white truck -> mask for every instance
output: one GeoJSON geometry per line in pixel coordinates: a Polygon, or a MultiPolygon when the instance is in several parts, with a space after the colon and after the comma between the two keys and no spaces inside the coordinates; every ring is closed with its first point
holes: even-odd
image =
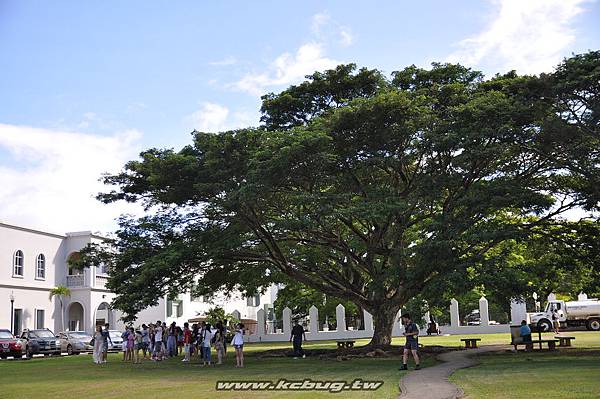
{"type": "Polygon", "coordinates": [[[557,311],[559,323],[563,326],[578,326],[585,325],[588,330],[596,331],[600,331],[600,300],[596,299],[586,299],[588,300],[568,301],[557,300],[549,301],[543,312],[530,314],[530,320],[531,324],[536,324],[540,326],[543,331],[551,331],[553,327],[552,320],[553,311],[557,311]]]}

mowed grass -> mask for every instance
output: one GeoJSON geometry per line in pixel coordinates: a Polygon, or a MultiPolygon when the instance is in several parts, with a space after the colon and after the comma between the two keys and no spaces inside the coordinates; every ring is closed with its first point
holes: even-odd
{"type": "MultiPolygon", "coordinates": [[[[0,398],[94,398],[155,398],[173,395],[194,398],[323,398],[328,397],[361,398],[395,398],[399,393],[398,383],[404,372],[398,371],[401,362],[399,358],[353,358],[344,362],[334,359],[320,359],[316,356],[304,359],[282,358],[259,358],[259,354],[268,349],[290,348],[290,344],[247,344],[246,349],[246,367],[242,369],[235,368],[234,352],[228,352],[226,364],[216,367],[201,367],[195,359],[191,364],[182,363],[180,357],[160,362],[146,361],[138,365],[121,362],[121,354],[110,354],[108,364],[94,365],[90,355],[49,358],[37,357],[31,360],[0,361],[0,398]],[[239,381],[255,380],[276,382],[282,378],[300,381],[307,378],[326,381],[330,380],[351,382],[357,379],[365,381],[383,381],[384,385],[375,391],[359,391],[338,393],[307,391],[302,392],[286,391],[216,391],[216,382],[220,380],[239,381]]],[[[335,348],[335,342],[323,343],[308,343],[305,348],[335,348]]],[[[425,356],[423,363],[424,367],[435,364],[434,358],[425,356]]]]}
{"type": "MultiPolygon", "coordinates": [[[[310,356],[305,359],[259,357],[265,351],[275,349],[290,349],[290,343],[259,343],[245,345],[246,365],[244,369],[234,368],[234,354],[229,351],[225,366],[201,368],[195,359],[191,364],[181,363],[180,358],[159,362],[147,361],[140,365],[121,362],[121,354],[111,354],[106,365],[94,365],[90,355],[54,358],[36,358],[26,361],[0,361],[0,398],[110,398],[156,398],[174,394],[194,398],[323,398],[332,397],[355,398],[395,398],[399,393],[398,383],[404,373],[397,370],[400,364],[400,358],[356,358],[346,361],[338,361],[310,356]],[[258,380],[275,382],[282,378],[293,380],[313,379],[351,382],[358,378],[364,381],[384,381],[383,387],[371,392],[362,391],[335,393],[308,391],[303,392],[283,391],[216,391],[216,382],[221,380],[238,381],[258,380]]],[[[460,371],[451,378],[462,386],[470,398],[527,398],[539,396],[547,398],[600,398],[600,333],[586,332],[569,332],[575,337],[575,349],[563,350],[559,353],[499,354],[482,357],[483,365],[460,371]]],[[[426,345],[461,346],[461,335],[420,337],[420,342],[426,345]]],[[[510,343],[510,334],[479,335],[482,345],[510,343]]],[[[335,341],[310,341],[304,344],[305,349],[335,349],[335,341]]],[[[427,367],[435,364],[435,359],[426,355],[422,364],[427,367]]],[[[395,338],[394,344],[403,344],[403,338],[395,338]]],[[[356,346],[366,344],[369,340],[358,340],[356,346]]]]}
{"type": "MultiPolygon", "coordinates": [[[[527,399],[534,398],[557,399],[600,399],[600,333],[596,332],[581,331],[564,333],[563,335],[575,336],[574,347],[561,349],[556,352],[542,351],[509,353],[505,352],[485,355],[479,357],[481,364],[476,367],[460,370],[450,377],[451,381],[463,388],[468,399],[482,398],[489,399],[527,399]]],[[[550,338],[555,334],[545,334],[546,338],[550,338]]]]}

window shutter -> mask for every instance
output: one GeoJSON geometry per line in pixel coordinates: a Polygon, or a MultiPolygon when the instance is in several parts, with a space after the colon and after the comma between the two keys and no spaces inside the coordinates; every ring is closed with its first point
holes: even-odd
{"type": "Polygon", "coordinates": [[[167,305],[166,303],[167,311],[167,317],[171,317],[172,315],[172,302],[171,300],[167,300],[167,305]]]}
{"type": "Polygon", "coordinates": [[[178,301],[177,313],[177,317],[182,317],[183,313],[183,301],[181,300],[178,301]]]}

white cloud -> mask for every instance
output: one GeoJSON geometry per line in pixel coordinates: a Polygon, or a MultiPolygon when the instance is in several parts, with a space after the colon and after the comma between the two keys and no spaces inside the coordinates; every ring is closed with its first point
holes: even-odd
{"type": "Polygon", "coordinates": [[[302,80],[306,75],[311,74],[315,71],[320,71],[333,68],[340,63],[340,62],[325,56],[323,44],[313,42],[304,44],[298,48],[295,54],[287,52],[280,55],[274,60],[270,64],[267,72],[247,74],[231,86],[254,95],[261,95],[265,93],[269,87],[275,86],[288,85],[302,80]]]}
{"type": "Polygon", "coordinates": [[[239,61],[233,56],[228,56],[224,58],[224,59],[216,61],[209,62],[209,65],[216,66],[227,66],[234,65],[239,61]]]}
{"type": "Polygon", "coordinates": [[[497,6],[497,13],[482,32],[459,43],[460,49],[449,56],[447,60],[471,66],[485,65],[493,69],[493,73],[514,69],[521,73],[537,73],[550,70],[560,62],[565,50],[573,43],[575,36],[573,27],[574,17],[583,11],[582,4],[589,0],[500,0],[494,2],[497,6]]]}
{"type": "Polygon", "coordinates": [[[336,41],[344,47],[352,45],[354,41],[354,36],[350,28],[341,24],[336,20],[331,17],[327,11],[324,11],[313,15],[311,25],[311,31],[315,37],[319,38],[320,41],[336,41]]]}
{"type": "Polygon", "coordinates": [[[186,118],[186,124],[191,125],[192,128],[203,132],[217,132],[250,126],[259,119],[250,113],[241,111],[232,112],[225,106],[216,103],[208,102],[204,102],[199,109],[186,118]]]}
{"type": "Polygon", "coordinates": [[[123,213],[140,213],[140,208],[134,205],[122,203],[103,205],[94,198],[97,193],[108,189],[98,180],[104,172],[118,172],[127,161],[136,158],[140,150],[141,132],[130,130],[110,136],[105,136],[21,126],[0,124],[0,151],[3,155],[0,159],[0,221],[59,232],[90,230],[110,231],[116,226],[114,219],[123,213]]]}

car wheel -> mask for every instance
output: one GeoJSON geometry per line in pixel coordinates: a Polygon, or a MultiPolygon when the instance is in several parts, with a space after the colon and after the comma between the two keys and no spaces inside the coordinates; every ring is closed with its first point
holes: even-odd
{"type": "Polygon", "coordinates": [[[61,352],[59,351],[60,352],[55,352],[54,351],[53,356],[59,356],[60,357],[61,356],[61,352]]]}
{"type": "Polygon", "coordinates": [[[538,322],[538,328],[543,332],[548,332],[552,331],[553,327],[552,323],[548,320],[547,319],[543,319],[538,322]]]}
{"type": "Polygon", "coordinates": [[[595,331],[600,331],[600,319],[595,318],[587,321],[587,325],[586,326],[588,330],[595,331]]]}
{"type": "Polygon", "coordinates": [[[17,359],[21,359],[22,357],[22,355],[15,355],[14,358],[17,359]]]}
{"type": "Polygon", "coordinates": [[[31,359],[33,356],[33,351],[28,347],[26,347],[26,358],[31,359]]]}
{"type": "Polygon", "coordinates": [[[4,359],[3,360],[7,359],[7,356],[3,355],[0,355],[0,359],[4,359]]]}
{"type": "Polygon", "coordinates": [[[72,354],[73,356],[73,350],[72,345],[69,344],[67,347],[67,355],[71,356],[72,354]]]}

